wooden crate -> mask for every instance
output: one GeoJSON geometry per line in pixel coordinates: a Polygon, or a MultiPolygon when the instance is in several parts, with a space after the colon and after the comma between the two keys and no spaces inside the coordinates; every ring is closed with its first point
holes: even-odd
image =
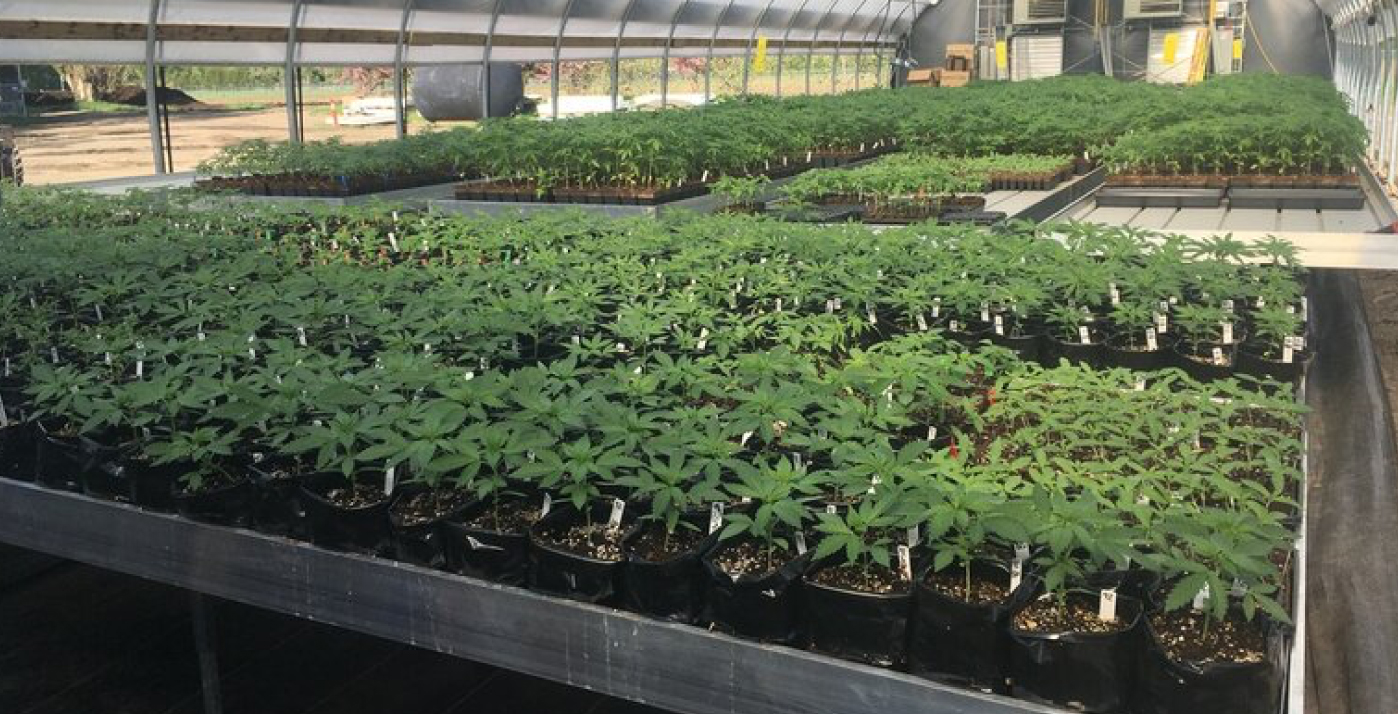
{"type": "Polygon", "coordinates": [[[970,70],[959,71],[945,70],[941,73],[940,86],[947,87],[960,87],[968,85],[972,76],[970,70]]]}

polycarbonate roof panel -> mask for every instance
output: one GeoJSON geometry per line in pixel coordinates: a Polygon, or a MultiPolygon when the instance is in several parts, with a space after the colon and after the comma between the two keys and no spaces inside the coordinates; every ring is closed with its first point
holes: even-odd
{"type": "MultiPolygon", "coordinates": [[[[552,59],[557,33],[563,28],[562,59],[609,58],[614,50],[598,39],[616,37],[625,18],[624,40],[675,38],[688,41],[670,51],[672,56],[702,56],[709,51],[693,41],[714,38],[731,46],[714,47],[715,55],[743,54],[745,48],[730,45],[757,36],[795,41],[894,42],[929,3],[922,0],[436,0],[303,0],[296,20],[298,47],[293,60],[304,64],[345,65],[388,64],[394,60],[399,30],[408,9],[406,63],[417,64],[479,61],[494,18],[493,58],[531,62],[552,59]],[[568,43],[570,37],[589,41],[568,43]]],[[[151,0],[0,0],[0,21],[38,22],[0,37],[0,62],[140,62],[145,60],[145,35],[151,0]]],[[[160,0],[155,60],[163,63],[282,64],[296,0],[160,0]]],[[[663,42],[623,45],[621,57],[652,57],[664,54],[663,42]]]]}

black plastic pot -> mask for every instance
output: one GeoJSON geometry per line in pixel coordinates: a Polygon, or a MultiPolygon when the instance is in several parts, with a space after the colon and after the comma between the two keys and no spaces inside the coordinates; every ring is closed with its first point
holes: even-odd
{"type": "Polygon", "coordinates": [[[983,340],[990,339],[993,329],[992,323],[977,321],[956,321],[956,330],[951,327],[954,321],[949,320],[945,323],[946,337],[968,347],[977,345],[983,340]]]}
{"type": "Polygon", "coordinates": [[[356,508],[348,508],[338,505],[327,499],[326,494],[334,488],[345,487],[347,478],[339,472],[318,472],[301,477],[298,492],[305,514],[309,534],[313,542],[324,547],[376,555],[386,555],[392,551],[391,531],[387,514],[393,499],[389,496],[376,503],[356,508]]]}
{"type": "Polygon", "coordinates": [[[664,561],[655,562],[643,559],[632,552],[630,545],[650,529],[661,529],[659,524],[638,525],[627,535],[625,548],[626,556],[623,568],[623,606],[627,609],[661,619],[688,624],[696,622],[702,612],[704,589],[704,573],[700,558],[717,542],[717,534],[710,534],[689,550],[664,561]]]}
{"type": "Polygon", "coordinates": [[[1157,340],[1157,350],[1135,350],[1127,348],[1133,338],[1119,333],[1108,338],[1103,348],[1103,362],[1105,366],[1144,371],[1152,371],[1166,368],[1172,365],[1170,350],[1174,340],[1168,335],[1158,335],[1157,340]]]}
{"type": "Polygon", "coordinates": [[[429,568],[446,569],[446,561],[441,524],[465,511],[474,502],[466,500],[448,512],[422,523],[404,524],[395,510],[414,494],[428,490],[426,486],[415,484],[402,486],[393,506],[389,511],[389,519],[393,535],[394,556],[397,560],[429,568]]]}
{"type": "MultiPolygon", "coordinates": [[[[914,590],[915,609],[908,661],[910,671],[920,676],[1004,693],[1008,693],[1009,649],[1008,625],[1011,614],[1024,604],[1033,591],[1033,584],[1027,577],[1006,600],[996,603],[972,604],[945,595],[930,585],[926,579],[921,579],[914,590]]],[[[1010,577],[1008,566],[998,562],[972,561],[972,572],[978,577],[995,579],[1008,585],[1010,577]]]]}
{"type": "Polygon", "coordinates": [[[742,541],[731,541],[710,550],[701,560],[706,576],[704,620],[713,624],[715,628],[725,632],[768,642],[791,643],[797,640],[796,598],[794,593],[799,589],[800,577],[808,562],[808,555],[794,556],[785,554],[788,559],[773,570],[760,576],[742,575],[735,579],[715,564],[715,558],[726,549],[742,541]]]}
{"type": "Polygon", "coordinates": [[[991,332],[990,339],[993,344],[1003,347],[1012,351],[1023,361],[1038,361],[1042,350],[1043,335],[1031,334],[1016,336],[1011,334],[1001,335],[991,332]]]}
{"type": "Polygon", "coordinates": [[[1042,342],[1040,357],[1040,363],[1049,368],[1058,366],[1060,360],[1066,360],[1070,363],[1085,365],[1090,367],[1099,368],[1103,365],[1103,346],[1100,341],[1084,344],[1078,341],[1062,341],[1054,335],[1046,335],[1042,342]]]}
{"type": "Polygon", "coordinates": [[[303,514],[300,501],[298,483],[291,470],[279,468],[267,460],[259,460],[247,467],[247,474],[254,487],[254,495],[252,505],[252,527],[258,531],[274,535],[302,536],[303,514]]]}
{"type": "MultiPolygon", "coordinates": [[[[531,528],[529,536],[529,561],[528,584],[531,589],[552,593],[571,599],[590,603],[609,604],[617,600],[624,557],[613,561],[597,559],[577,554],[550,543],[544,534],[566,530],[584,521],[581,513],[568,505],[554,509],[531,528]]],[[[609,502],[591,505],[591,522],[606,524],[610,510],[609,502]]]]}
{"type": "Polygon", "coordinates": [[[50,433],[40,423],[38,427],[39,437],[36,444],[34,464],[34,481],[40,485],[51,489],[82,492],[81,473],[89,467],[89,459],[83,450],[77,437],[60,436],[50,433]]]}
{"type": "Polygon", "coordinates": [[[175,485],[172,494],[173,503],[177,512],[186,518],[220,525],[242,527],[251,524],[257,493],[255,485],[249,478],[243,477],[235,483],[217,488],[190,492],[180,485],[175,485]]]}
{"type": "Polygon", "coordinates": [[[1224,662],[1200,664],[1172,660],[1161,646],[1148,618],[1144,618],[1145,643],[1138,663],[1133,711],[1137,714],[1196,714],[1214,711],[1236,714],[1272,714],[1279,710],[1284,668],[1285,638],[1281,627],[1268,623],[1267,656],[1262,662],[1238,663],[1224,662]]]}
{"type": "Polygon", "coordinates": [[[1181,339],[1172,351],[1174,364],[1193,378],[1200,381],[1210,381],[1229,378],[1233,375],[1236,361],[1236,345],[1206,344],[1196,345],[1181,339]],[[1211,360],[1212,350],[1216,347],[1223,351],[1224,361],[1221,365],[1211,360]]]}
{"type": "Polygon", "coordinates": [[[1262,351],[1244,347],[1237,351],[1235,371],[1259,378],[1268,379],[1295,384],[1300,382],[1303,377],[1312,357],[1312,353],[1307,350],[1296,351],[1292,362],[1287,363],[1277,359],[1271,359],[1264,356],[1262,351]]]}
{"type": "Polygon", "coordinates": [[[128,459],[120,466],[125,479],[130,501],[146,509],[162,512],[172,512],[176,509],[173,494],[178,480],[185,468],[177,464],[157,465],[142,461],[128,459]]]}
{"type": "Polygon", "coordinates": [[[901,666],[907,654],[908,630],[913,600],[911,585],[902,592],[879,594],[849,590],[820,583],[809,577],[827,565],[819,565],[811,570],[799,589],[801,629],[808,639],[810,649],[842,658],[884,667],[901,666]]]}
{"type": "Polygon", "coordinates": [[[445,520],[441,525],[441,536],[447,568],[453,572],[521,587],[526,583],[529,563],[529,537],[527,532],[509,533],[471,527],[464,524],[490,507],[490,502],[481,501],[471,505],[456,517],[445,520]]]}
{"type": "MultiPolygon", "coordinates": [[[[1131,679],[1140,647],[1139,623],[1142,608],[1139,601],[1124,595],[1117,595],[1117,616],[1127,624],[1124,630],[1107,633],[1045,633],[1020,631],[1010,622],[1010,672],[1015,696],[1046,701],[1095,714],[1110,714],[1126,711],[1130,701],[1131,679]]],[[[1097,605],[1097,594],[1071,593],[1068,598],[1082,600],[1094,610],[1097,605]]]]}
{"type": "Polygon", "coordinates": [[[30,424],[14,424],[0,430],[0,478],[5,478],[22,481],[33,481],[35,474],[34,464],[37,438],[35,431],[30,424]]]}

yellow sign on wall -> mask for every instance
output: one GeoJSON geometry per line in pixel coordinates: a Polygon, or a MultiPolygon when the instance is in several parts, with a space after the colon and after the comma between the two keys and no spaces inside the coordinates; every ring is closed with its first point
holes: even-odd
{"type": "Polygon", "coordinates": [[[757,40],[756,49],[753,59],[753,71],[761,72],[765,70],[765,66],[768,42],[766,36],[759,36],[757,40]]]}
{"type": "Polygon", "coordinates": [[[1239,38],[1232,41],[1232,56],[1234,60],[1241,60],[1243,56],[1243,40],[1239,38]]]}
{"type": "Polygon", "coordinates": [[[1179,38],[1178,33],[1172,32],[1165,35],[1163,43],[1163,62],[1167,65],[1175,64],[1179,38]]]}
{"type": "Polygon", "coordinates": [[[1007,41],[1000,40],[996,42],[995,49],[995,60],[997,69],[1003,70],[1007,68],[1008,62],[1007,41]]]}

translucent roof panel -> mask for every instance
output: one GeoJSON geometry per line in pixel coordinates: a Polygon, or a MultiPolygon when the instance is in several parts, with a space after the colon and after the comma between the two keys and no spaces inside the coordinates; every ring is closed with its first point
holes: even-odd
{"type": "MultiPolygon", "coordinates": [[[[479,61],[487,55],[503,62],[559,59],[599,59],[662,56],[671,37],[670,56],[743,55],[757,36],[779,44],[785,38],[793,52],[811,51],[811,43],[849,43],[852,51],[864,43],[894,45],[928,3],[919,0],[155,0],[157,12],[152,57],[157,63],[280,64],[288,61],[311,65],[369,65],[394,63],[401,36],[405,42],[403,58],[408,65],[479,61]],[[289,53],[287,45],[294,35],[296,47],[289,53]]],[[[0,63],[81,62],[144,62],[153,0],[0,0],[0,63]]],[[[833,51],[833,45],[816,47],[816,51],[833,51]]]]}

